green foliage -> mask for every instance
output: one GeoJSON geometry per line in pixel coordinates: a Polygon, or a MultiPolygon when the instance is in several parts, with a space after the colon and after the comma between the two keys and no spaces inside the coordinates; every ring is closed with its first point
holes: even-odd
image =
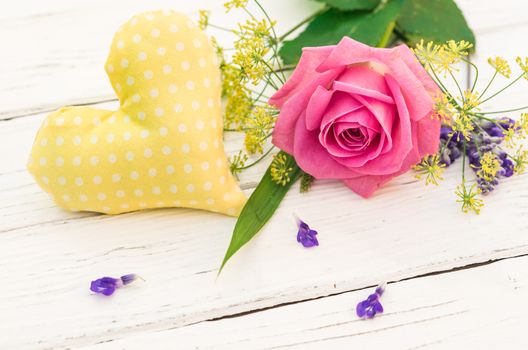
{"type": "Polygon", "coordinates": [[[462,13],[453,0],[389,0],[385,1],[347,0],[318,0],[325,2],[330,8],[314,18],[296,39],[285,41],[279,52],[285,64],[295,64],[299,59],[303,47],[330,45],[337,44],[345,35],[372,46],[378,45],[384,38],[387,29],[394,29],[411,47],[422,39],[442,43],[448,40],[465,40],[473,44],[475,43],[475,38],[462,13]],[[378,2],[377,6],[367,7],[378,2]]]}
{"type": "Polygon", "coordinates": [[[403,0],[391,0],[377,8],[374,12],[360,11],[341,11],[331,8],[316,17],[298,37],[290,41],[286,41],[279,52],[283,60],[286,64],[292,64],[298,62],[303,47],[320,46],[336,44],[345,36],[350,37],[369,45],[375,46],[383,39],[386,29],[391,23],[395,21],[403,4],[403,0]]]}
{"type": "Polygon", "coordinates": [[[442,43],[451,40],[458,41],[465,40],[475,45],[475,38],[473,33],[469,27],[461,11],[453,0],[406,0],[397,23],[399,29],[404,36],[409,45],[413,46],[421,40],[442,43]]]}
{"type": "Polygon", "coordinates": [[[303,193],[304,193],[308,192],[311,188],[315,180],[315,178],[309,174],[303,172],[301,176],[300,192],[303,193]]]}
{"type": "Polygon", "coordinates": [[[265,224],[269,220],[292,185],[299,178],[301,171],[291,156],[281,151],[276,157],[284,158],[288,168],[292,168],[289,174],[291,180],[283,185],[277,183],[272,180],[271,171],[271,166],[267,170],[263,177],[245,205],[238,219],[233,232],[231,241],[220,268],[220,272],[229,259],[244,245],[256,235],[265,224]]]}
{"type": "Polygon", "coordinates": [[[317,0],[317,1],[326,3],[329,6],[341,10],[351,11],[352,10],[372,10],[376,8],[379,4],[381,0],[317,0]]]}

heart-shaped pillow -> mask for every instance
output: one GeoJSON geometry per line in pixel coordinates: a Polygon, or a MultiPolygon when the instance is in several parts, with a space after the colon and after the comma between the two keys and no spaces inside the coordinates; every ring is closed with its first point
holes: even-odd
{"type": "Polygon", "coordinates": [[[75,211],[92,211],[113,214],[148,208],[175,207],[198,208],[237,216],[245,202],[245,197],[229,170],[222,143],[223,125],[221,117],[220,80],[215,51],[204,33],[197,28],[188,17],[173,11],[158,11],[137,15],[121,27],[114,38],[106,66],[107,73],[120,102],[120,107],[116,112],[85,107],[65,107],[50,115],[39,130],[31,153],[28,169],[42,188],[49,193],[60,206],[75,211]]]}

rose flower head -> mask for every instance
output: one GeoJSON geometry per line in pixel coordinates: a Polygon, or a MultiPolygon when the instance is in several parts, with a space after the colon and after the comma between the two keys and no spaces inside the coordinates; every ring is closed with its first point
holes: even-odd
{"type": "Polygon", "coordinates": [[[438,88],[407,46],[403,45],[389,49],[373,48],[345,36],[338,45],[321,47],[304,48],[300,61],[292,75],[282,88],[273,95],[269,103],[281,110],[273,134],[273,144],[292,155],[301,169],[317,179],[340,179],[351,189],[364,197],[369,197],[382,185],[397,176],[408,171],[425,156],[437,153],[439,144],[440,121],[432,117],[434,110],[433,96],[439,95],[438,88]]]}

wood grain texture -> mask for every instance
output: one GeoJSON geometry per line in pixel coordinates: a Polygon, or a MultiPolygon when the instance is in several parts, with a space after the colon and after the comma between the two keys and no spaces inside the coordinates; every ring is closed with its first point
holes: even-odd
{"type": "MultiPolygon", "coordinates": [[[[91,346],[101,342],[108,348],[144,348],[152,343],[192,348],[200,335],[202,347],[267,348],[292,345],[301,348],[343,348],[352,333],[355,344],[398,344],[402,348],[431,347],[450,348],[477,343],[483,348],[512,334],[516,320],[523,321],[513,302],[527,297],[521,266],[526,258],[513,260],[512,275],[522,286],[511,292],[511,283],[494,264],[460,272],[393,284],[384,302],[392,311],[373,323],[355,321],[350,306],[369,292],[361,291],[214,322],[204,321],[372,286],[382,280],[395,281],[487,261],[528,254],[528,184],[526,174],[503,181],[499,190],[490,196],[481,216],[463,215],[453,201],[460,163],[446,172],[446,181],[439,187],[426,187],[408,174],[393,181],[369,201],[362,200],[337,182],[321,181],[306,195],[299,194],[297,186],[290,192],[269,225],[231,261],[222,275],[216,279],[217,269],[228,244],[235,219],[188,209],[155,210],[116,216],[104,216],[87,213],[71,214],[56,207],[24,170],[34,135],[46,113],[35,113],[65,104],[113,99],[102,68],[107,44],[117,24],[141,9],[162,7],[169,2],[52,1],[15,4],[0,16],[0,38],[7,38],[8,51],[0,60],[2,72],[0,119],[0,216],[0,276],[4,282],[0,287],[0,335],[1,349],[58,349],[91,346]],[[117,275],[135,272],[148,279],[146,283],[139,282],[106,299],[88,293],[89,280],[105,275],[117,275]],[[294,211],[320,231],[320,248],[304,250],[295,241],[294,211]],[[484,301],[501,294],[510,302],[508,310],[484,301]],[[489,304],[492,317],[486,318],[480,307],[489,304]],[[235,330],[245,325],[245,337],[240,337],[235,330]],[[409,297],[390,299],[393,292],[409,297]],[[35,51],[23,46],[29,42],[35,51]]],[[[459,0],[479,39],[478,60],[483,61],[489,55],[514,56],[528,30],[524,22],[527,5],[519,0],[493,1],[459,0]]],[[[298,0],[290,2],[268,2],[285,29],[319,5],[298,0]],[[289,18],[293,12],[300,18],[289,18]]],[[[262,166],[243,174],[240,182],[248,194],[262,175],[262,166]]],[[[503,100],[495,100],[492,108],[523,102],[526,95],[520,87],[503,100]]],[[[241,147],[240,135],[227,135],[226,152],[232,154],[241,147]]],[[[201,1],[195,7],[221,8],[216,1],[201,1]]],[[[95,105],[112,109],[116,102],[95,105]]]]}
{"type": "MultiPolygon", "coordinates": [[[[66,0],[51,0],[44,3],[35,0],[10,3],[9,10],[0,15],[0,37],[4,46],[2,53],[0,69],[0,93],[2,97],[2,105],[0,109],[0,120],[39,112],[53,110],[60,106],[80,103],[106,101],[114,98],[113,92],[105,73],[104,64],[113,35],[120,25],[139,12],[164,8],[178,9],[197,19],[199,9],[208,9],[212,12],[211,22],[230,27],[237,21],[244,18],[243,12],[235,11],[226,14],[222,1],[203,0],[183,1],[155,0],[151,1],[135,0],[119,0],[115,1],[95,0],[80,0],[73,2],[66,0]]],[[[322,5],[304,0],[291,0],[286,2],[276,2],[269,7],[271,15],[279,20],[277,30],[283,33],[322,5]]],[[[211,31],[225,47],[232,47],[230,35],[218,30],[211,31]]],[[[252,5],[251,9],[256,13],[256,9],[252,5]]]]}
{"type": "Polygon", "coordinates": [[[527,295],[528,280],[525,270],[528,257],[520,257],[478,267],[390,284],[381,300],[386,312],[371,320],[360,320],[355,315],[355,305],[373,292],[372,288],[285,306],[237,317],[211,321],[160,332],[150,332],[121,340],[118,335],[104,343],[84,348],[92,350],[121,349],[144,349],[156,342],[158,349],[170,349],[176,344],[188,344],[191,349],[267,349],[357,349],[361,348],[405,350],[414,349],[522,349],[528,347],[528,339],[522,336],[528,317],[525,311],[528,306],[527,295]]]}

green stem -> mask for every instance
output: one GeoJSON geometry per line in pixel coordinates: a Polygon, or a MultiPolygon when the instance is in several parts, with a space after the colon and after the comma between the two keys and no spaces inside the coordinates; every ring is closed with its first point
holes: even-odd
{"type": "Polygon", "coordinates": [[[452,97],[449,92],[440,79],[436,73],[431,65],[429,64],[430,71],[431,71],[434,77],[435,82],[440,88],[444,94],[452,98],[452,97]]]}
{"type": "MultiPolygon", "coordinates": [[[[279,67],[280,70],[281,66],[281,63],[279,58],[278,49],[278,38],[274,27],[272,24],[273,22],[267,12],[258,0],[254,0],[254,1],[264,15],[268,21],[271,27],[273,38],[274,44],[273,42],[272,49],[274,54],[273,56],[276,62],[279,67]]],[[[286,77],[282,71],[280,71],[281,74],[284,80],[286,80],[286,77]]]]}
{"type": "Polygon", "coordinates": [[[477,66],[469,60],[462,57],[461,56],[461,60],[472,66],[475,70],[475,78],[474,80],[470,91],[473,92],[476,86],[479,76],[479,71],[477,66]]]}
{"type": "Polygon", "coordinates": [[[262,97],[263,97],[269,100],[271,97],[264,95],[264,92],[267,87],[269,84],[267,81],[265,85],[262,90],[262,91],[258,92],[260,91],[253,90],[248,88],[249,91],[258,95],[256,98],[256,100],[258,100],[262,97]]]}
{"type": "Polygon", "coordinates": [[[465,99],[464,94],[456,78],[450,70],[449,73],[456,85],[461,97],[462,101],[462,103],[465,103],[465,99]]]}
{"type": "Polygon", "coordinates": [[[471,114],[474,116],[479,119],[485,120],[491,122],[492,122],[500,126],[500,125],[497,120],[489,118],[487,118],[481,115],[477,114],[471,114]]]}
{"type": "Polygon", "coordinates": [[[491,99],[499,94],[514,84],[519,80],[525,75],[524,71],[522,74],[513,81],[497,92],[486,99],[480,102],[481,104],[491,99]]]}
{"type": "Polygon", "coordinates": [[[495,72],[491,79],[484,90],[483,91],[480,96],[480,98],[482,98],[488,90],[492,83],[496,77],[498,73],[498,71],[495,71],[495,72]]]}
{"type": "Polygon", "coordinates": [[[263,62],[265,66],[269,69],[270,73],[276,76],[280,83],[284,84],[285,82],[275,71],[273,67],[270,66],[268,62],[267,62],[263,59],[261,59],[261,62],[263,62]]]}
{"type": "Polygon", "coordinates": [[[278,38],[279,43],[280,42],[284,41],[287,37],[305,24],[311,21],[316,17],[327,10],[326,6],[324,8],[316,12],[303,20],[295,26],[278,38]]]}
{"type": "Polygon", "coordinates": [[[512,109],[499,111],[487,112],[480,112],[476,115],[494,114],[498,114],[512,112],[518,111],[526,109],[528,109],[528,106],[525,106],[521,107],[512,109]]]}
{"type": "Polygon", "coordinates": [[[233,33],[234,31],[231,29],[220,26],[214,24],[208,23],[208,26],[213,28],[227,32],[233,33]]]}
{"type": "Polygon", "coordinates": [[[271,151],[276,147],[274,146],[272,146],[269,150],[265,152],[262,156],[252,163],[246,166],[238,168],[235,169],[238,171],[245,170],[249,168],[250,168],[255,165],[261,161],[267,156],[268,156],[271,151]]]}
{"type": "Polygon", "coordinates": [[[382,38],[376,47],[383,48],[387,46],[396,24],[396,23],[397,22],[393,21],[388,24],[388,25],[382,38]]]}
{"type": "Polygon", "coordinates": [[[452,139],[454,135],[455,134],[451,134],[438,153],[440,156],[443,153],[447,146],[450,142],[452,139]]]}
{"type": "Polygon", "coordinates": [[[465,170],[466,158],[466,154],[467,142],[465,138],[464,137],[463,144],[463,151],[462,168],[462,182],[464,185],[465,181],[465,170]]]}
{"type": "Polygon", "coordinates": [[[296,68],[296,65],[283,65],[282,67],[274,71],[278,72],[281,72],[293,70],[296,68]]]}

